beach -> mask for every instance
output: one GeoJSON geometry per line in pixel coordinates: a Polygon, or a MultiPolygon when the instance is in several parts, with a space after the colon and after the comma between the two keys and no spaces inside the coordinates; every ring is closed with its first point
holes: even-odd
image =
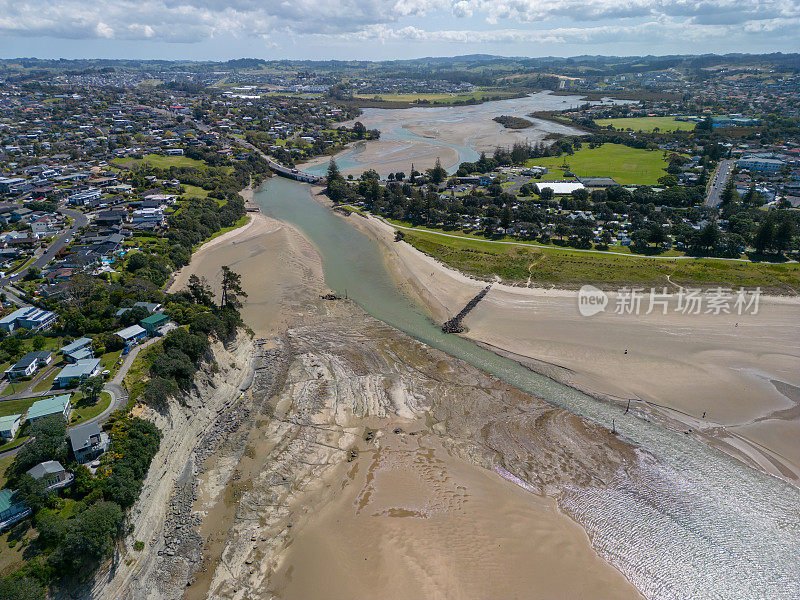
{"type": "Polygon", "coordinates": [[[297,230],[279,221],[254,213],[251,222],[204,245],[170,287],[179,290],[194,273],[216,284],[219,267],[225,263],[242,275],[242,286],[249,293],[242,314],[256,334],[255,382],[241,400],[253,416],[225,438],[219,449],[200,464],[194,510],[204,544],[203,568],[189,579],[184,598],[368,598],[377,591],[389,598],[467,598],[492,596],[532,598],[585,597],[602,588],[605,598],[642,598],[624,576],[595,552],[584,530],[559,509],[558,498],[568,487],[599,486],[621,470],[637,468],[636,452],[605,430],[555,408],[372,319],[351,302],[319,299],[325,290],[320,257],[297,230]]]}
{"type": "Polygon", "coordinates": [[[260,213],[248,213],[250,219],[247,224],[209,241],[193,254],[190,264],[177,272],[168,291],[174,292],[185,288],[191,274],[205,278],[218,296],[221,279],[221,267],[225,265],[242,275],[242,288],[248,295],[241,312],[243,319],[259,337],[268,337],[282,331],[295,316],[315,303],[324,289],[321,266],[313,246],[294,229],[260,213]]]}
{"type": "MultiPolygon", "coordinates": [[[[466,337],[562,382],[614,402],[643,407],[672,426],[692,433],[742,460],[769,473],[797,483],[800,476],[800,304],[797,298],[761,297],[758,314],[681,314],[670,308],[666,315],[657,310],[648,315],[617,314],[610,310],[588,318],[578,312],[576,291],[496,284],[464,321],[466,337]]],[[[394,243],[393,228],[376,219],[353,218],[353,222],[380,240],[402,288],[425,304],[435,319],[441,323],[455,315],[486,285],[444,266],[404,242],[394,243]]]]}

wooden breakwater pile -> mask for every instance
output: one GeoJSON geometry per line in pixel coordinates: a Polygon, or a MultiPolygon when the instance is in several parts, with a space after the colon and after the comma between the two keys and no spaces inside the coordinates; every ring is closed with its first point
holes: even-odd
{"type": "Polygon", "coordinates": [[[467,315],[485,296],[491,288],[491,284],[489,284],[467,303],[465,307],[454,317],[446,322],[442,326],[442,331],[445,333],[461,333],[465,330],[462,325],[462,321],[467,315]]]}

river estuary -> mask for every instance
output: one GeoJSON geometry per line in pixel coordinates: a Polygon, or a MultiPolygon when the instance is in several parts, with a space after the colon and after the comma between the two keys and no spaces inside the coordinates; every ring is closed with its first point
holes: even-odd
{"type": "Polygon", "coordinates": [[[456,336],[443,334],[423,309],[401,293],[385,266],[379,244],[312,199],[309,186],[277,177],[268,181],[256,197],[264,213],[294,225],[312,242],[322,256],[326,284],[340,294],[348,296],[371,315],[421,341],[465,361],[555,405],[610,428],[613,419],[620,435],[641,449],[642,467],[635,478],[621,477],[599,490],[571,490],[561,500],[562,507],[587,530],[597,551],[619,569],[650,599],[798,599],[800,590],[800,489],[750,468],[696,440],[641,419],[542,376],[456,336]]]}

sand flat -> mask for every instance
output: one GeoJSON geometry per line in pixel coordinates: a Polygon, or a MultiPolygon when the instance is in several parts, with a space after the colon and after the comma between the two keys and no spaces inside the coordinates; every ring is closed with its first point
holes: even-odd
{"type": "Polygon", "coordinates": [[[217,295],[221,280],[221,267],[226,264],[242,276],[242,287],[248,295],[242,310],[243,319],[259,337],[273,335],[285,327],[291,318],[319,299],[319,294],[324,292],[321,263],[314,247],[294,229],[276,220],[259,213],[249,213],[251,218],[248,224],[225,234],[203,245],[193,256],[191,262],[177,273],[168,291],[173,292],[185,288],[191,274],[205,277],[217,295]]]}
{"type": "Polygon", "coordinates": [[[632,585],[591,550],[583,530],[560,512],[552,500],[532,494],[495,474],[450,455],[434,435],[416,435],[386,433],[377,450],[362,453],[345,479],[343,492],[298,530],[269,586],[278,597],[297,600],[369,598],[377,594],[383,598],[523,598],[527,599],[590,598],[601,588],[605,599],[642,598],[632,585]]]}
{"type": "MultiPolygon", "coordinates": [[[[685,315],[669,310],[665,316],[657,310],[649,315],[619,315],[610,310],[589,318],[579,315],[576,291],[496,285],[465,321],[466,337],[514,358],[551,377],[583,389],[622,400],[638,401],[695,431],[737,426],[741,439],[752,444],[750,451],[758,454],[764,448],[777,455],[781,468],[765,468],[769,472],[796,482],[800,479],[800,438],[786,433],[795,429],[780,422],[796,422],[799,416],[790,411],[798,405],[797,399],[777,389],[772,380],[800,388],[800,298],[761,297],[758,315],[685,315]],[[758,420],[758,427],[745,427],[758,420]]],[[[428,307],[435,319],[443,322],[457,313],[485,284],[441,264],[405,243],[393,243],[393,228],[374,218],[353,221],[381,241],[400,284],[428,307]]],[[[774,455],[767,461],[747,461],[762,468],[776,459],[774,455]]]]}

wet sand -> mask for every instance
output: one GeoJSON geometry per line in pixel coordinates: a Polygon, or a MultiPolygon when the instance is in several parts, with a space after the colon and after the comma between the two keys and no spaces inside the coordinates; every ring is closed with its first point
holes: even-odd
{"type": "MultiPolygon", "coordinates": [[[[350,127],[357,119],[368,128],[381,130],[381,139],[354,145],[336,155],[344,174],[357,176],[368,169],[375,169],[383,176],[400,171],[408,175],[412,164],[420,172],[432,167],[438,157],[446,169],[463,160],[475,161],[481,152],[492,153],[498,146],[509,148],[516,142],[535,143],[544,141],[548,134],[581,135],[582,131],[555,122],[528,118],[531,112],[543,110],[562,110],[582,103],[579,96],[554,96],[544,91],[527,97],[489,102],[476,105],[452,107],[415,107],[404,109],[386,109],[368,108],[356,119],[344,124],[350,127]],[[507,129],[492,119],[501,115],[517,116],[531,119],[533,126],[520,130],[507,129]]],[[[329,163],[330,157],[321,157],[302,164],[301,169],[329,163]]]]}
{"type": "Polygon", "coordinates": [[[225,265],[242,275],[242,287],[248,295],[242,310],[243,321],[251,326],[258,338],[278,334],[298,314],[315,302],[324,290],[321,265],[314,247],[294,229],[260,213],[248,213],[251,219],[248,224],[225,234],[203,245],[193,256],[191,262],[177,273],[168,291],[173,292],[185,288],[190,275],[195,274],[206,279],[218,296],[221,280],[221,267],[225,265]]]}
{"type": "MultiPolygon", "coordinates": [[[[356,167],[340,169],[343,174],[357,176],[369,168],[374,169],[384,177],[390,173],[403,172],[408,176],[411,171],[411,166],[420,171],[433,166],[438,158],[443,166],[453,164],[458,161],[458,152],[449,147],[423,143],[394,140],[378,140],[364,143],[363,148],[354,156],[354,160],[365,165],[356,167]]],[[[332,158],[327,156],[318,158],[303,164],[301,168],[305,168],[317,165],[327,165],[332,158]]]]}
{"type": "Polygon", "coordinates": [[[640,597],[620,573],[612,570],[589,548],[585,532],[561,512],[551,499],[536,496],[496,474],[456,458],[443,448],[439,439],[418,426],[410,428],[420,435],[386,433],[378,449],[362,452],[343,479],[343,491],[292,534],[295,538],[268,587],[280,598],[306,600],[323,597],[330,600],[372,597],[379,589],[381,598],[515,598],[538,599],[591,597],[600,588],[605,599],[640,597]]]}
{"type": "MultiPolygon", "coordinates": [[[[656,311],[649,315],[618,315],[609,311],[586,319],[578,313],[576,291],[496,285],[464,321],[467,337],[565,383],[621,403],[631,400],[703,436],[710,442],[750,464],[796,483],[800,477],[800,395],[791,391],[800,388],[800,301],[796,298],[762,298],[758,315],[684,315],[669,311],[665,316],[656,311]]],[[[408,243],[393,243],[393,229],[373,218],[352,221],[381,239],[395,271],[405,290],[421,300],[437,320],[442,322],[455,315],[486,283],[471,279],[414,250],[408,243]]]]}
{"type": "Polygon", "coordinates": [[[390,598],[590,598],[600,589],[604,598],[642,598],[622,574],[598,556],[583,529],[561,512],[555,500],[567,486],[598,486],[622,469],[636,468],[636,452],[603,429],[556,409],[371,319],[349,302],[320,302],[324,288],[320,258],[312,246],[292,227],[261,215],[253,215],[252,222],[205,245],[179,275],[170,289],[181,289],[193,272],[216,284],[219,267],[225,263],[241,274],[243,287],[250,294],[242,314],[273,357],[256,368],[256,383],[243,400],[260,412],[204,465],[198,484],[195,514],[202,522],[205,567],[190,580],[184,598],[368,598],[377,594],[390,598]],[[506,469],[530,482],[527,490],[499,475],[498,458],[506,469]]]}

